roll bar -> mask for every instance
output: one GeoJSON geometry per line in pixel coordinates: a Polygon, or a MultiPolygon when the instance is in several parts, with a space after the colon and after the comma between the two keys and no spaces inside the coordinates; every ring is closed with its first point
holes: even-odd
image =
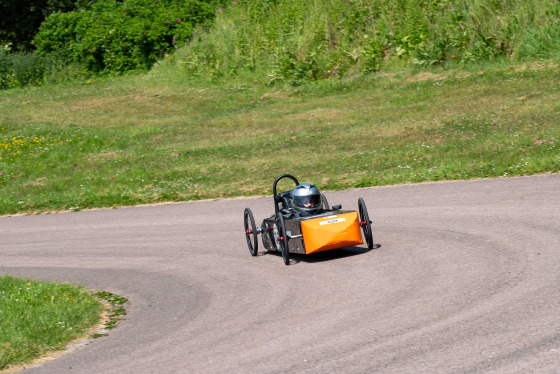
{"type": "Polygon", "coordinates": [[[280,180],[286,178],[292,179],[298,187],[299,183],[297,179],[297,178],[290,174],[284,174],[276,178],[276,179],[273,184],[273,189],[275,208],[275,213],[278,213],[279,209],[279,203],[281,202],[281,198],[280,197],[277,193],[277,185],[280,180]]]}

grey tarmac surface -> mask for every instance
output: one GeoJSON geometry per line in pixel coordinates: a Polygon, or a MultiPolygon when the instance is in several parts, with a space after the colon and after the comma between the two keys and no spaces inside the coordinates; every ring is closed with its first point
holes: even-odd
{"type": "Polygon", "coordinates": [[[50,373],[414,373],[559,373],[560,365],[560,174],[516,178],[432,183],[368,188],[325,193],[331,205],[341,203],[345,209],[357,209],[358,196],[365,199],[373,225],[375,249],[369,251],[364,246],[307,256],[294,256],[291,266],[285,266],[280,255],[260,251],[259,256],[251,258],[243,234],[243,209],[250,206],[258,223],[274,212],[271,197],[210,201],[29,216],[0,217],[0,274],[70,282],[93,289],[113,292],[128,298],[126,319],[106,337],[97,339],[79,350],[22,372],[27,374],[50,373]]]}

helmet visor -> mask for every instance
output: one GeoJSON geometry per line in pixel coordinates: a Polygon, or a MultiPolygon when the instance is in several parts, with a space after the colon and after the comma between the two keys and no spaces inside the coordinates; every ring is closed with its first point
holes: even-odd
{"type": "Polygon", "coordinates": [[[318,208],[321,204],[321,197],[318,193],[314,195],[297,197],[295,198],[296,202],[297,205],[304,208],[318,208]]]}

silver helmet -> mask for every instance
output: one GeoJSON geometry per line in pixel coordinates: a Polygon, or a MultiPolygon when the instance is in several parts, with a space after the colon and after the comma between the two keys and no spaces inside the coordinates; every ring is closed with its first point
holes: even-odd
{"type": "Polygon", "coordinates": [[[293,207],[299,213],[304,216],[312,215],[318,213],[322,210],[322,202],[321,195],[317,187],[308,183],[304,183],[299,185],[292,191],[293,207]]]}

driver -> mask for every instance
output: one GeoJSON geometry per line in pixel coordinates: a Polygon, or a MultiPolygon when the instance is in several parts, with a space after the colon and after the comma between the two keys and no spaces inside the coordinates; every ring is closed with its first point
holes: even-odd
{"type": "Polygon", "coordinates": [[[321,195],[317,187],[308,183],[304,183],[297,186],[291,193],[293,202],[293,206],[294,210],[298,212],[302,216],[308,216],[316,214],[322,212],[322,200],[321,195]]]}

